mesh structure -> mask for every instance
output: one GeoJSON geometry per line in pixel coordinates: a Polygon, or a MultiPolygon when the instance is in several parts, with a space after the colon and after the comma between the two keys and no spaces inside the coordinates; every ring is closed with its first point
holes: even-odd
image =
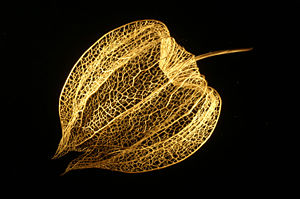
{"type": "Polygon", "coordinates": [[[217,123],[221,108],[221,98],[215,90],[207,85],[205,78],[200,73],[196,63],[196,57],[177,44],[170,35],[166,26],[161,22],[154,20],[142,20],[127,24],[111,31],[102,37],[86,51],[74,66],[65,83],[59,99],[59,113],[62,130],[62,137],[54,158],[60,157],[71,151],[81,152],[81,155],[69,163],[66,172],[75,169],[98,168],[130,173],[145,172],[163,168],[177,163],[187,158],[199,149],[211,135],[217,123]]]}

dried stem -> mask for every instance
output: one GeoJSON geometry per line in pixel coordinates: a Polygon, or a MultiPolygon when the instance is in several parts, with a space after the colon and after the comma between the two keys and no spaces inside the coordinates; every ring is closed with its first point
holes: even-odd
{"type": "Polygon", "coordinates": [[[252,50],[254,48],[244,48],[242,49],[237,49],[227,50],[223,50],[215,51],[211,52],[196,56],[195,58],[197,62],[198,61],[209,57],[220,55],[233,53],[240,52],[244,52],[252,50]]]}

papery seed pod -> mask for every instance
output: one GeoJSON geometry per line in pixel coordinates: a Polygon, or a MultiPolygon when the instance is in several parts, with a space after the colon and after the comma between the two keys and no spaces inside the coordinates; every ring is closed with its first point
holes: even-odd
{"type": "Polygon", "coordinates": [[[59,105],[59,113],[62,129],[62,137],[54,158],[60,157],[71,151],[83,152],[82,154],[68,165],[66,172],[70,170],[88,168],[100,168],[129,173],[150,171],[163,168],[177,163],[187,158],[200,148],[207,140],[213,132],[219,117],[221,108],[221,98],[215,90],[208,86],[204,76],[200,74],[196,61],[211,56],[228,53],[246,51],[251,49],[241,49],[215,52],[202,55],[196,57],[177,44],[163,23],[155,20],[143,20],[130,23],[115,29],[104,35],[83,54],[73,68],[67,79],[60,96],[59,105]]]}

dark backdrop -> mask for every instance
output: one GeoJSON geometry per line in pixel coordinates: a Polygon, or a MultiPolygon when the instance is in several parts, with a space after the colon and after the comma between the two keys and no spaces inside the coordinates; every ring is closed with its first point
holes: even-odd
{"type": "Polygon", "coordinates": [[[20,79],[22,83],[18,84],[18,95],[10,100],[11,104],[18,102],[22,108],[22,124],[18,125],[14,124],[18,130],[17,149],[14,153],[13,163],[9,166],[15,179],[25,181],[32,178],[36,180],[53,179],[60,181],[73,179],[69,182],[82,183],[89,179],[96,180],[98,184],[106,184],[111,185],[133,183],[148,183],[179,184],[192,185],[197,187],[203,184],[245,188],[260,189],[274,178],[273,171],[270,167],[272,154],[269,145],[270,140],[265,139],[273,123],[268,114],[271,108],[268,99],[271,90],[266,75],[269,68],[261,59],[264,46],[260,44],[266,36],[265,30],[274,22],[265,13],[265,8],[250,1],[220,3],[221,1],[204,2],[174,1],[170,2],[156,1],[111,2],[105,3],[98,1],[83,1],[79,2],[69,1],[40,1],[21,5],[10,15],[5,15],[9,19],[5,25],[6,30],[1,34],[10,50],[8,57],[12,56],[11,61],[18,65],[20,79]],[[196,55],[216,50],[253,47],[253,51],[209,58],[198,62],[200,73],[204,74],[210,86],[216,89],[221,96],[223,101],[220,119],[212,136],[202,148],[183,162],[161,170],[139,174],[126,174],[97,169],[91,169],[72,171],[64,176],[59,176],[76,154],[70,154],[58,160],[51,160],[61,137],[61,131],[58,112],[58,101],[61,89],[71,69],[82,53],[104,34],[113,29],[127,23],[141,19],[156,19],[165,23],[169,29],[172,37],[188,51],[196,55]]]}

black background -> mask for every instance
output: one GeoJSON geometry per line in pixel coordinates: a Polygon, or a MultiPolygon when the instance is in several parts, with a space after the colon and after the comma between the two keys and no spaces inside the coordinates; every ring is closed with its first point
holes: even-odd
{"type": "MultiPolygon", "coordinates": [[[[17,83],[8,102],[9,106],[17,109],[7,118],[14,118],[16,112],[20,113],[19,122],[10,124],[19,132],[12,136],[16,147],[11,156],[10,173],[16,181],[22,183],[31,179],[37,182],[52,180],[73,183],[79,186],[95,180],[95,186],[110,186],[134,184],[151,184],[156,189],[165,189],[157,184],[172,184],[198,187],[207,186],[229,187],[229,191],[239,188],[254,191],[264,189],[266,185],[276,182],[277,171],[272,167],[274,151],[272,140],[268,136],[274,123],[271,113],[272,106],[269,100],[272,90],[268,77],[270,66],[261,58],[268,56],[264,52],[269,30],[275,22],[270,9],[251,1],[224,3],[217,1],[206,2],[202,1],[173,1],[169,2],[159,1],[106,2],[96,1],[37,1],[35,2],[19,4],[17,8],[2,17],[6,18],[1,38],[8,50],[3,54],[18,67],[11,67],[11,73],[15,74],[21,82],[17,83]],[[164,22],[169,29],[172,37],[188,51],[196,55],[216,50],[253,47],[253,51],[209,58],[198,62],[200,73],[204,74],[210,86],[218,91],[223,101],[220,119],[212,136],[202,148],[183,162],[161,170],[139,174],[128,174],[96,169],[72,171],[63,176],[59,176],[76,154],[70,154],[58,160],[51,160],[61,137],[61,131],[58,112],[58,101],[60,92],[67,77],[74,64],[85,51],[89,47],[105,33],[124,24],[141,19],[155,19],[164,22]]],[[[15,8],[13,4],[9,8],[15,8]]]]}

